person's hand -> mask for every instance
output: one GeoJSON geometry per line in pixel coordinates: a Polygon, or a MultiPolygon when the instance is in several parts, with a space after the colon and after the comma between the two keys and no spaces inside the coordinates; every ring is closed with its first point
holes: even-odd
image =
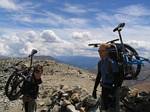
{"type": "Polygon", "coordinates": [[[96,90],[93,90],[92,96],[96,99],[97,97],[96,90]]]}

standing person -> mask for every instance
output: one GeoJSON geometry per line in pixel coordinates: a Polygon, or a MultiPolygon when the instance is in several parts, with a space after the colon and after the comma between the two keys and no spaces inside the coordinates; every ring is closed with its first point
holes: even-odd
{"type": "Polygon", "coordinates": [[[36,112],[36,100],[38,95],[39,89],[39,84],[40,84],[42,83],[41,76],[43,72],[43,66],[42,66],[38,64],[38,65],[35,66],[33,72],[32,76],[30,77],[24,82],[23,87],[23,92],[22,90],[23,96],[23,104],[25,112],[36,112]]]}
{"type": "Polygon", "coordinates": [[[98,71],[94,87],[92,95],[94,98],[98,98],[97,97],[96,93],[98,85],[101,84],[102,89],[101,98],[102,103],[101,106],[101,110],[105,112],[117,112],[116,108],[115,105],[116,107],[115,97],[114,97],[116,93],[115,93],[117,89],[118,84],[117,86],[116,81],[115,79],[119,73],[119,70],[118,65],[116,61],[109,57],[109,52],[108,52],[111,46],[109,45],[111,44],[101,44],[98,51],[99,53],[99,55],[101,59],[98,63],[98,71]]]}

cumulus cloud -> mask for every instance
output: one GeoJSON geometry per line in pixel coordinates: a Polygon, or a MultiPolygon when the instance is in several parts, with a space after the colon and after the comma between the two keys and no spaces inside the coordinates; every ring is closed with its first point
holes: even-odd
{"type": "Polygon", "coordinates": [[[61,42],[61,39],[51,30],[44,30],[43,33],[42,31],[40,35],[43,40],[44,38],[44,41],[49,42],[61,42]]]}
{"type": "Polygon", "coordinates": [[[89,32],[73,32],[72,34],[72,38],[79,41],[83,41],[81,42],[91,40],[91,33],[89,32]]]}
{"type": "Polygon", "coordinates": [[[20,36],[20,40],[24,42],[32,42],[36,41],[41,40],[39,36],[35,31],[32,30],[28,31],[21,35],[17,35],[20,36]]]}
{"type": "Polygon", "coordinates": [[[31,51],[32,49],[36,49],[39,51],[38,54],[39,55],[49,55],[53,56],[64,55],[90,55],[92,54],[90,50],[87,50],[88,46],[88,43],[85,41],[88,41],[90,39],[91,35],[89,32],[73,32],[72,37],[72,39],[68,39],[69,37],[65,39],[60,38],[53,30],[44,30],[39,32],[35,31],[37,32],[30,30],[32,31],[21,32],[23,33],[17,33],[13,35],[4,35],[0,37],[0,42],[3,43],[0,47],[0,55],[15,56],[24,56],[28,55],[31,51]],[[84,41],[81,41],[82,40],[84,41]]]}
{"type": "Polygon", "coordinates": [[[39,55],[49,55],[53,56],[58,55],[64,55],[73,54],[74,52],[74,48],[71,43],[65,40],[60,39],[52,30],[43,30],[45,31],[38,32],[32,31],[28,31],[20,34],[10,35],[5,35],[0,37],[0,44],[1,42],[0,49],[0,55],[11,56],[24,56],[30,53],[32,49],[37,49],[39,51],[38,54],[39,55]]]}
{"type": "Polygon", "coordinates": [[[37,49],[38,50],[38,54],[41,55],[48,55],[49,54],[49,50],[51,49],[47,49],[47,46],[45,45],[46,44],[38,41],[33,41],[35,42],[28,42],[24,43],[24,47],[21,49],[20,50],[21,53],[25,54],[29,54],[30,53],[32,49],[37,49]]]}
{"type": "MultiPolygon", "coordinates": [[[[33,31],[35,30],[26,31],[19,33],[15,33],[8,35],[1,35],[0,38],[0,44],[1,42],[0,49],[0,55],[15,56],[24,56],[28,55],[31,51],[32,49],[36,49],[39,51],[37,55],[49,55],[53,56],[64,55],[79,55],[94,56],[98,56],[97,49],[92,47],[88,46],[89,43],[101,43],[106,42],[113,39],[118,37],[117,33],[113,33],[112,30],[114,28],[100,28],[98,29],[89,29],[85,30],[81,29],[69,29],[63,30],[65,29],[57,30],[49,30],[33,31]]],[[[123,31],[123,39],[125,43],[127,43],[136,49],[140,55],[146,57],[150,57],[150,44],[148,40],[149,32],[149,28],[140,28],[144,30],[140,30],[137,26],[126,31],[123,31]],[[141,36],[139,31],[143,32],[141,36]]]]}
{"type": "Polygon", "coordinates": [[[18,50],[23,47],[23,45],[19,38],[20,37],[15,36],[15,35],[10,37],[5,35],[6,36],[2,36],[0,40],[0,41],[2,45],[1,44],[0,54],[2,55],[13,56],[20,55],[20,52],[18,50]]]}
{"type": "Polygon", "coordinates": [[[4,44],[1,40],[0,42],[1,43],[0,46],[0,55],[2,55],[7,56],[8,54],[9,46],[4,44]]]}

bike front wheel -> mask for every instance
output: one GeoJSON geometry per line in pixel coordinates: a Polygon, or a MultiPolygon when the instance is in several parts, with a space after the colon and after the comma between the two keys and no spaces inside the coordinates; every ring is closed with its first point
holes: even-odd
{"type": "Polygon", "coordinates": [[[15,72],[13,73],[12,74],[8,79],[5,86],[5,93],[9,100],[13,101],[14,100],[18,99],[22,94],[22,86],[24,81],[24,77],[21,76],[21,72],[20,74],[15,72]]]}

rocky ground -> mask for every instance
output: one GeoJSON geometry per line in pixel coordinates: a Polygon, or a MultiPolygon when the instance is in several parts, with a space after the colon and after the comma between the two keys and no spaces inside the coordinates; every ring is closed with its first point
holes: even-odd
{"type": "MultiPolygon", "coordinates": [[[[37,100],[38,104],[38,109],[37,107],[38,112],[47,112],[47,110],[52,102],[51,99],[54,94],[51,94],[55,92],[54,91],[57,93],[60,89],[62,86],[63,88],[63,90],[66,94],[66,90],[68,90],[72,89],[72,90],[76,89],[80,90],[79,92],[86,93],[86,95],[85,96],[83,95],[81,99],[86,96],[87,95],[91,95],[93,89],[95,77],[95,74],[89,73],[88,71],[82,70],[78,68],[63,64],[55,62],[56,61],[45,60],[41,61],[37,60],[33,63],[35,64],[39,63],[44,66],[44,72],[42,77],[43,81],[43,82],[40,86],[40,92],[39,96],[37,100]]],[[[1,60],[0,63],[0,112],[22,112],[22,103],[21,99],[14,101],[10,102],[5,96],[4,93],[4,86],[8,77],[9,77],[9,73],[5,73],[4,74],[3,69],[11,65],[17,61],[19,60],[10,59],[8,60],[1,60]]],[[[98,90],[98,94],[100,94],[100,87],[98,90]]],[[[28,61],[24,64],[29,65],[28,61]]],[[[142,92],[141,86],[138,86],[142,92]]],[[[72,104],[70,100],[66,101],[70,103],[72,104]]],[[[86,111],[81,111],[80,109],[80,112],[84,112],[86,111]]],[[[142,112],[140,111],[134,111],[137,112],[142,112]]],[[[77,111],[72,111],[75,112],[79,112],[77,111]]],[[[80,94],[78,92],[78,95],[77,96],[80,94]]],[[[145,87],[143,86],[142,86],[143,88],[145,87]]],[[[136,94],[138,94],[137,91],[136,94]]],[[[149,88],[148,86],[146,87],[149,88]]],[[[147,88],[148,91],[149,93],[149,91],[147,88]]],[[[72,93],[70,96],[71,97],[72,93]]],[[[131,102],[134,103],[136,102],[131,102]]],[[[142,111],[145,112],[147,111],[142,111]]]]}
{"type": "MultiPolygon", "coordinates": [[[[92,92],[94,81],[94,74],[89,73],[86,71],[82,70],[78,68],[63,64],[57,63],[54,61],[49,61],[45,60],[43,61],[35,61],[34,64],[39,63],[43,65],[44,65],[44,73],[42,77],[43,81],[43,82],[40,86],[40,94],[38,100],[38,109],[39,111],[44,108],[46,108],[45,105],[45,101],[47,101],[53,89],[59,87],[60,85],[64,85],[67,87],[79,87],[86,88],[84,89],[90,93],[91,92],[92,92]]],[[[9,77],[9,74],[2,71],[5,67],[9,66],[18,61],[19,60],[15,60],[11,59],[12,60],[1,60],[0,63],[0,85],[0,112],[21,112],[22,106],[22,102],[19,100],[11,102],[5,97],[4,92],[4,86],[8,77],[9,77]]],[[[25,64],[28,65],[28,63],[25,64]]]]}

